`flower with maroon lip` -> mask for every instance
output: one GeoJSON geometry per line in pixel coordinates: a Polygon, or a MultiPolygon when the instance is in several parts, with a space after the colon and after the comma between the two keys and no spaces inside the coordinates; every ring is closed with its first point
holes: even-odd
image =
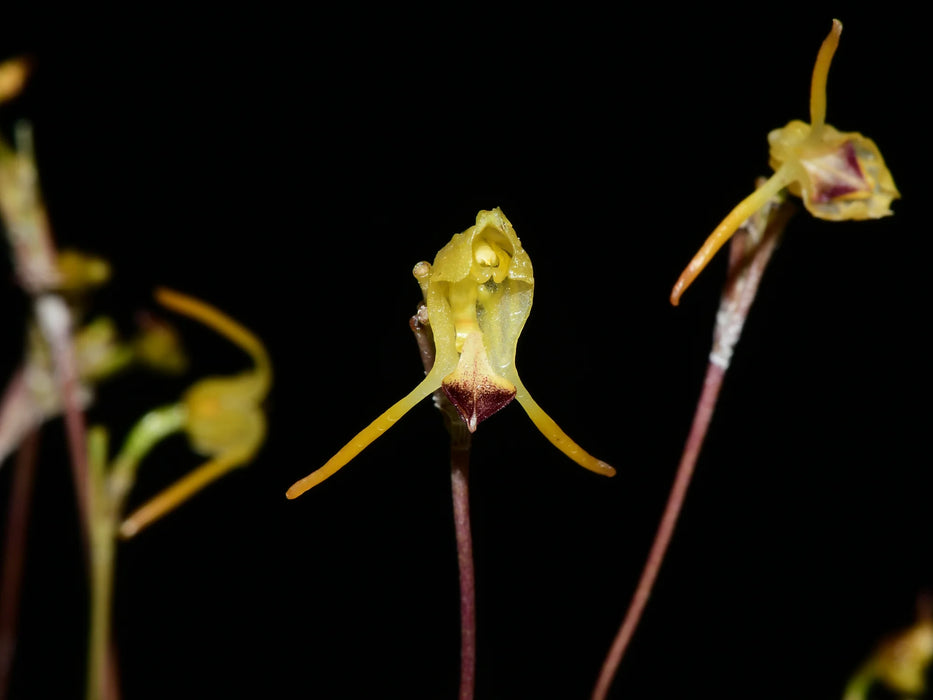
{"type": "Polygon", "coordinates": [[[531,397],[520,380],[515,367],[515,355],[518,338],[531,310],[534,284],[531,262],[512,226],[499,208],[478,213],[474,226],[459,234],[438,252],[433,265],[422,261],[412,271],[421,287],[435,346],[435,364],[422,382],[356,436],[324,465],[293,485],[287,492],[288,498],[295,498],[335,473],[425,397],[442,388],[471,432],[484,420],[516,398],[536,426],[555,446],[580,465],[599,474],[613,476],[616,470],[604,462],[593,457],[571,440],[531,397]]]}
{"type": "Polygon", "coordinates": [[[834,19],[832,29],[820,48],[812,76],[810,104],[811,124],[796,120],[769,133],[770,163],[775,172],[764,184],[740,203],[712,233],[685,269],[675,284],[670,297],[671,303],[677,305],[681,296],[713,256],[748,218],[784,188],[801,198],[808,211],[817,218],[834,221],[872,219],[892,214],[889,204],[900,195],[875,143],[857,132],[841,132],[825,123],[826,103],[826,85],[829,67],[840,38],[843,25],[834,19]]]}

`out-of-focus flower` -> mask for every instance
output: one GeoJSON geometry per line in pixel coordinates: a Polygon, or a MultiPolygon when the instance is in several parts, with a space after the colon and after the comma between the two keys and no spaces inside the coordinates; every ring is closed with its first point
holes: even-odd
{"type": "Polygon", "coordinates": [[[826,220],[873,219],[891,214],[890,203],[900,195],[875,143],[857,132],[841,132],[825,123],[826,103],[826,85],[830,64],[839,42],[843,25],[834,19],[832,30],[822,44],[813,70],[810,102],[811,124],[796,120],[769,133],[770,163],[775,172],[766,182],[739,204],[713,232],[685,269],[675,284],[670,299],[672,304],[678,305],[680,297],[711,259],[746,219],[784,188],[802,198],[805,206],[813,216],[826,220]]]}
{"type": "Polygon", "coordinates": [[[457,235],[437,254],[433,266],[426,262],[418,263],[412,271],[422,290],[435,347],[434,366],[421,383],[357,435],[324,465],[293,485],[287,492],[288,498],[295,498],[335,473],[425,397],[442,388],[471,432],[485,419],[516,398],[536,426],[555,446],[580,465],[599,474],[611,476],[616,472],[610,465],[593,457],[571,440],[531,397],[519,378],[515,365],[516,347],[519,335],[531,310],[534,284],[531,262],[512,226],[499,208],[478,213],[474,226],[457,235]]]}
{"type": "Polygon", "coordinates": [[[170,374],[179,374],[185,371],[188,365],[188,357],[184,352],[181,340],[176,329],[166,322],[146,312],[141,312],[136,315],[136,323],[140,331],[131,341],[134,357],[139,364],[170,374]]]}
{"type": "Polygon", "coordinates": [[[83,294],[108,282],[111,275],[110,263],[104,258],[72,249],[62,249],[57,256],[57,263],[59,274],[59,282],[57,291],[69,294],[75,293],[83,294]]]}
{"type": "MultiPolygon", "coordinates": [[[[187,366],[187,359],[177,333],[167,324],[146,316],[140,316],[138,333],[130,341],[121,338],[113,319],[101,316],[78,327],[73,334],[73,341],[78,382],[76,392],[78,405],[84,409],[92,403],[95,386],[135,364],[166,374],[180,373],[187,366]]],[[[30,431],[62,413],[63,407],[51,352],[45,339],[35,324],[30,323],[27,330],[24,362],[9,383],[0,402],[0,466],[30,431]]],[[[77,319],[91,289],[105,283],[109,275],[109,264],[105,259],[68,249],[57,257],[56,290],[66,296],[77,319]]]]}
{"type": "Polygon", "coordinates": [[[15,97],[22,89],[25,83],[29,73],[29,62],[24,58],[20,57],[0,62],[0,104],[15,97]]]}
{"type": "Polygon", "coordinates": [[[926,688],[926,675],[933,658],[933,611],[930,598],[925,596],[919,600],[917,620],[913,625],[890,636],[882,641],[871,656],[849,681],[843,700],[865,700],[873,684],[880,682],[893,692],[912,698],[923,695],[926,688]]]}
{"type": "Polygon", "coordinates": [[[925,678],[927,669],[933,659],[933,620],[928,617],[917,621],[914,625],[888,640],[877,651],[875,659],[875,669],[879,680],[895,691],[912,695],[921,695],[925,690],[925,678]]]}
{"type": "MultiPolygon", "coordinates": [[[[266,421],[262,406],[271,384],[272,372],[269,357],[261,341],[248,330],[218,310],[189,296],[161,288],[156,295],[159,302],[169,308],[205,323],[239,346],[253,358],[254,369],[229,377],[210,377],[197,382],[187,391],[179,404],[157,410],[152,414],[153,434],[161,438],[171,430],[180,429],[185,432],[194,451],[210,459],[144,504],[124,520],[120,527],[120,536],[130,537],[186,500],[205,486],[234,468],[248,463],[260,449],[266,434],[266,421]]],[[[139,435],[140,444],[146,447],[136,452],[147,451],[152,444],[143,427],[139,435]]]]}

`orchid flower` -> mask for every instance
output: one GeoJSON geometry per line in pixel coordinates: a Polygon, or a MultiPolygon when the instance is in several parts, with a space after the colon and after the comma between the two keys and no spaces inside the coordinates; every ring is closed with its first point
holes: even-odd
{"type": "Polygon", "coordinates": [[[155,441],[176,430],[184,430],[193,450],[209,458],[206,462],[145,503],[123,521],[120,527],[120,535],[125,538],[133,536],[143,528],[179,505],[213,481],[235,468],[251,461],[263,443],[266,433],[266,420],[261,405],[270,387],[272,379],[271,363],[262,342],[248,330],[218,310],[192,297],[166,289],[159,289],[155,296],[162,305],[206,324],[240,347],[253,358],[254,368],[233,376],[208,377],[193,384],[180,402],[151,412],[140,422],[124,448],[134,466],[155,441]]]}
{"type": "Polygon", "coordinates": [[[417,403],[442,388],[472,433],[479,423],[516,399],[540,431],[561,451],[584,468],[606,476],[615,475],[614,468],[590,455],[566,435],[532,398],[520,380],[514,363],[518,338],[531,310],[534,285],[531,262],[511,224],[500,209],[479,212],[474,226],[455,236],[438,252],[433,265],[423,261],[414,266],[413,273],[422,290],[436,353],[434,365],[425,378],[406,396],[392,406],[352,439],[321,467],[293,485],[287,492],[288,498],[295,498],[335,473],[390,427],[417,403]]]}
{"type": "Polygon", "coordinates": [[[827,221],[875,219],[891,214],[890,203],[900,195],[875,143],[857,132],[840,132],[825,122],[827,75],[842,32],[842,24],[834,19],[832,29],[819,50],[812,76],[810,103],[811,124],[796,120],[769,133],[770,163],[775,172],[763,185],[737,205],[708,238],[679,277],[671,293],[670,302],[677,305],[682,294],[719,250],[748,218],[784,188],[802,198],[804,205],[813,216],[827,221]]]}

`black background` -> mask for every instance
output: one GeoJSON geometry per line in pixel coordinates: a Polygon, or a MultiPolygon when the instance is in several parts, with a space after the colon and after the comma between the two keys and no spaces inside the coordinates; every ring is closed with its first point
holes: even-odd
{"type": "MultiPolygon", "coordinates": [[[[502,206],[536,267],[535,305],[518,348],[517,365],[528,390],[573,438],[620,471],[611,481],[582,470],[549,445],[515,404],[482,425],[475,437],[471,478],[478,599],[478,698],[586,698],[637,581],[674,473],[700,388],[725,262],[721,254],[674,309],[666,300],[672,283],[703,239],[767,168],[767,131],[807,115],[812,63],[833,15],[771,7],[754,16],[656,7],[622,15],[567,8],[521,15],[306,10],[307,17],[263,13],[42,18],[0,37],[3,56],[29,50],[39,63],[27,92],[0,112],[5,135],[17,116],[33,121],[43,185],[58,243],[104,254],[116,272],[94,307],[130,329],[134,310],[155,307],[150,291],[162,284],[199,296],[232,314],[266,340],[277,378],[268,402],[269,436],[261,455],[119,549],[115,619],[124,697],[450,698],[457,694],[458,595],[445,433],[429,401],[421,404],[335,477],[293,503],[283,493],[419,381],[422,369],[406,322],[420,296],[409,270],[473,223],[477,210],[502,206]]],[[[916,596],[933,585],[928,444],[929,118],[924,86],[930,63],[916,23],[874,10],[839,14],[846,27],[829,78],[828,122],[876,140],[904,197],[884,221],[832,223],[796,215],[766,275],[739,346],[672,547],[644,619],[614,686],[613,697],[672,697],[698,691],[721,697],[839,697],[845,680],[883,634],[911,623],[916,596]]],[[[86,594],[61,423],[53,422],[43,434],[12,698],[82,697],[86,594]]],[[[173,400],[197,377],[243,369],[244,356],[210,331],[178,318],[193,359],[192,374],[176,381],[135,374],[102,386],[88,420],[108,424],[116,441],[146,409],[173,400]]],[[[164,443],[145,463],[131,501],[138,503],[198,464],[182,437],[164,443]]],[[[17,360],[26,305],[5,262],[3,368],[9,375],[17,360]]],[[[12,469],[0,472],[0,502],[6,503],[12,469]]]]}

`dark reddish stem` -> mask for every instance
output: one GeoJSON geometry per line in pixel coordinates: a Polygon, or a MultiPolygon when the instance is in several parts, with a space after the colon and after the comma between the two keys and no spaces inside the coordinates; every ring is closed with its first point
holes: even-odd
{"type": "Polygon", "coordinates": [[[0,216],[12,249],[17,276],[22,287],[32,298],[37,325],[51,352],[63,410],[75,487],[79,521],[86,553],[88,540],[87,525],[87,462],[85,424],[79,394],[79,382],[76,355],[72,336],[73,322],[72,314],[62,296],[56,291],[60,281],[56,249],[47,212],[42,201],[36,164],[31,125],[20,121],[15,128],[15,150],[7,152],[6,144],[0,143],[4,151],[3,168],[0,179],[0,216]]]}
{"type": "MultiPolygon", "coordinates": [[[[459,700],[473,700],[475,689],[476,645],[475,582],[469,507],[469,462],[471,442],[471,433],[443,391],[439,389],[434,396],[435,404],[442,414],[451,439],[451,481],[460,588],[461,658],[459,700]]],[[[410,327],[415,336],[426,373],[433,367],[435,356],[433,338],[427,327],[426,307],[422,303],[417,314],[410,319],[410,327]]]]}
{"type": "Polygon", "coordinates": [[[469,441],[465,449],[452,444],[451,455],[451,477],[460,584],[461,659],[459,700],[473,700],[475,686],[476,640],[475,607],[475,586],[469,506],[469,490],[468,486],[469,466],[469,441]]]}
{"type": "Polygon", "coordinates": [[[618,666],[633,636],[652,591],[674,531],[716,403],[724,375],[724,369],[710,362],[692,425],[666,506],[640,579],[619,631],[605,660],[593,696],[594,700],[606,697],[618,666]]]}
{"type": "Polygon", "coordinates": [[[85,562],[90,563],[87,442],[85,421],[81,403],[77,358],[73,340],[73,318],[65,299],[57,291],[60,281],[56,250],[49,220],[40,192],[31,127],[27,122],[19,122],[15,130],[15,149],[10,149],[2,142],[3,157],[0,161],[0,216],[14,256],[16,273],[22,287],[32,298],[36,323],[50,350],[65,423],[85,562]]]}
{"type": "Polygon", "coordinates": [[[17,644],[17,628],[21,586],[23,576],[28,524],[38,449],[38,430],[33,430],[26,435],[20,444],[15,462],[13,479],[8,508],[4,546],[2,577],[0,581],[0,699],[6,698],[17,644]]]}
{"type": "Polygon", "coordinates": [[[639,581],[621,625],[603,665],[592,695],[592,700],[605,700],[618,668],[646,607],[672,537],[711,421],[726,372],[763,274],[778,240],[795,208],[792,204],[775,198],[750,218],[734,236],[730,248],[728,277],[722,295],[714,331],[714,337],[705,379],[692,424],[664,512],[639,581]]]}

